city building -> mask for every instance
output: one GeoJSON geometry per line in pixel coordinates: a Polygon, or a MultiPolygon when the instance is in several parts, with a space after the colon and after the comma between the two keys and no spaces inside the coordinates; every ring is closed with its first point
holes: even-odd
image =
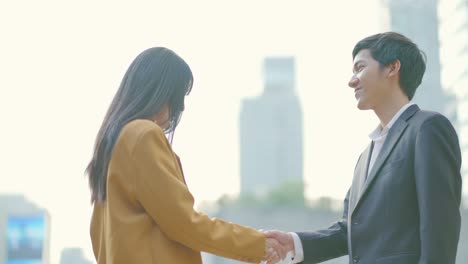
{"type": "Polygon", "coordinates": [[[440,35],[441,51],[442,73],[442,83],[449,90],[455,94],[457,101],[457,108],[458,126],[457,131],[459,136],[462,154],[462,174],[464,177],[464,206],[468,209],[468,184],[465,183],[468,181],[468,62],[468,0],[441,0],[439,5],[440,9],[439,15],[440,21],[440,35]]]}
{"type": "Polygon", "coordinates": [[[61,253],[60,262],[60,264],[92,264],[92,262],[85,257],[82,249],[80,248],[64,248],[61,253]]]}
{"type": "Polygon", "coordinates": [[[22,195],[0,195],[0,264],[19,263],[28,263],[25,261],[37,261],[33,263],[49,263],[50,233],[50,217],[47,211],[28,201],[22,195]]]}
{"type": "Polygon", "coordinates": [[[286,182],[303,183],[303,143],[302,112],[299,100],[295,90],[295,61],[293,57],[273,57],[264,59],[264,91],[260,96],[243,100],[240,115],[240,149],[241,171],[241,195],[252,194],[256,196],[263,195],[273,188],[286,182]]]}

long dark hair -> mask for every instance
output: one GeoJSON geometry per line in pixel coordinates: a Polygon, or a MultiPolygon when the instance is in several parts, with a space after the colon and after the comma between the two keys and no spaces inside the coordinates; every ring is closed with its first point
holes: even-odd
{"type": "Polygon", "coordinates": [[[164,133],[169,134],[170,142],[184,109],[184,97],[190,92],[193,82],[193,74],[185,61],[171,50],[161,47],[156,47],[145,50],[136,57],[127,70],[122,80],[119,88],[112,101],[97,135],[93,156],[86,169],[92,194],[91,203],[106,201],[106,187],[108,166],[113,148],[121,129],[129,122],[136,119],[151,119],[161,111],[165,105],[169,106],[170,115],[169,124],[164,133]]]}

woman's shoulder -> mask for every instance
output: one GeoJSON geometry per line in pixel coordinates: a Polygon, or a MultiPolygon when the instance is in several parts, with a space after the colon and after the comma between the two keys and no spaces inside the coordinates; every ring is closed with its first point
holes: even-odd
{"type": "Polygon", "coordinates": [[[145,119],[135,119],[126,124],[122,129],[122,132],[127,131],[133,133],[138,133],[136,134],[144,133],[149,130],[158,130],[162,132],[162,128],[159,127],[155,122],[145,119]]]}
{"type": "Polygon", "coordinates": [[[153,136],[159,137],[165,139],[165,135],[163,129],[155,123],[149,120],[142,119],[138,119],[132,121],[128,123],[123,127],[119,137],[119,141],[125,141],[129,146],[134,146],[146,135],[150,134],[153,136]]]}

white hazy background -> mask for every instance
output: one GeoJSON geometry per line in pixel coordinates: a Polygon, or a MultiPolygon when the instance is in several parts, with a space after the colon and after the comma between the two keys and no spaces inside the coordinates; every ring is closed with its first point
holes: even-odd
{"type": "Polygon", "coordinates": [[[304,177],[307,197],[311,199],[326,196],[342,200],[351,181],[353,169],[358,156],[368,143],[368,134],[378,123],[372,113],[357,110],[353,92],[347,85],[351,72],[351,52],[355,43],[364,37],[381,31],[377,0],[337,1],[208,1],[84,1],[6,1],[0,0],[0,7],[0,165],[0,194],[23,194],[31,201],[48,210],[51,216],[51,264],[58,264],[63,247],[82,247],[88,258],[93,259],[89,235],[90,195],[84,170],[91,156],[95,137],[108,107],[128,66],[139,52],[153,46],[165,46],[172,49],[187,61],[193,70],[195,81],[192,93],[186,98],[186,110],[175,135],[174,149],[181,156],[188,184],[196,199],[197,205],[204,201],[213,201],[224,194],[237,195],[240,187],[239,152],[239,114],[241,99],[259,95],[263,90],[262,67],[265,56],[287,55],[296,57],[297,93],[302,104],[304,129],[304,177]]]}

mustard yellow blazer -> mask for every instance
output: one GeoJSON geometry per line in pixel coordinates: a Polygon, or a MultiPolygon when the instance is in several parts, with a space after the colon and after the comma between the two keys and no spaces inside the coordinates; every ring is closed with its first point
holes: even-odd
{"type": "Polygon", "coordinates": [[[253,229],[210,217],[193,209],[194,199],[186,185],[179,161],[161,128],[153,122],[146,120],[135,120],[124,126],[115,144],[108,169],[106,202],[95,203],[91,223],[90,231],[94,254],[98,264],[195,264],[202,263],[200,251],[246,262],[260,262],[265,250],[265,238],[263,234],[253,229]]]}

